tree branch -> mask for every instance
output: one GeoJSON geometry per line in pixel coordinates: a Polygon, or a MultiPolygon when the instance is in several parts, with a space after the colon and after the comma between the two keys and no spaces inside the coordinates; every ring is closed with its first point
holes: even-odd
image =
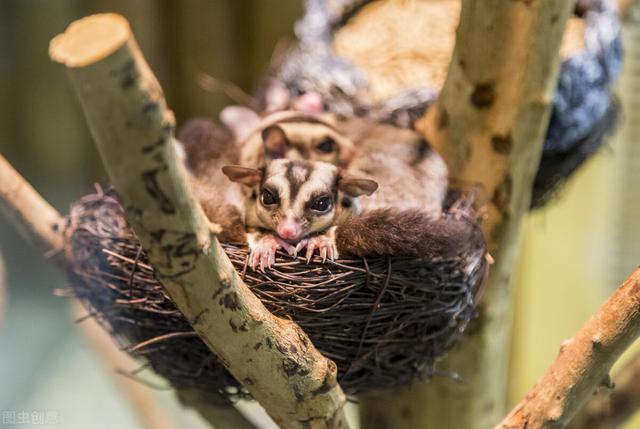
{"type": "Polygon", "coordinates": [[[63,238],[60,231],[62,218],[58,212],[46,201],[36,191],[8,162],[4,157],[0,154],[0,210],[18,229],[26,240],[45,253],[62,249],[63,243],[63,238]]]}
{"type": "Polygon", "coordinates": [[[620,370],[616,372],[613,379],[612,388],[607,388],[592,397],[586,405],[571,422],[568,428],[575,429],[617,429],[640,409],[640,375],[640,354],[638,354],[620,370]]]}
{"type": "Polygon", "coordinates": [[[525,397],[495,429],[512,429],[563,428],[601,385],[611,385],[608,374],[612,366],[619,357],[640,335],[640,269],[637,269],[623,284],[597,311],[572,339],[564,342],[557,358],[545,374],[525,397]]]}
{"type": "MultiPolygon", "coordinates": [[[[0,158],[0,206],[7,219],[17,227],[23,234],[24,238],[40,250],[44,252],[58,251],[62,246],[63,236],[63,229],[58,226],[63,224],[63,218],[43,198],[1,155],[0,158]]],[[[215,419],[220,429],[227,427],[219,423],[230,420],[229,415],[238,413],[236,422],[240,422],[243,418],[235,409],[232,405],[225,406],[207,403],[197,399],[192,402],[183,399],[184,403],[198,411],[204,418],[211,422],[215,419]]],[[[3,306],[6,305],[3,287],[7,286],[3,282],[2,274],[6,274],[3,270],[2,262],[0,259],[0,323],[2,315],[3,306]]],[[[238,425],[229,427],[234,427],[244,428],[245,426],[238,425]]],[[[57,262],[65,262],[61,257],[57,262]]],[[[126,388],[124,393],[128,394],[126,388]]]]}
{"type": "Polygon", "coordinates": [[[532,183],[540,157],[560,65],[559,50],[565,25],[573,4],[564,0],[513,1],[495,0],[463,0],[455,47],[446,80],[436,105],[430,108],[419,127],[447,161],[452,182],[479,189],[486,211],[483,229],[496,264],[492,268],[485,290],[479,321],[439,366],[442,370],[456,373],[463,379],[461,384],[445,378],[434,379],[430,383],[411,386],[363,400],[362,419],[367,429],[388,427],[484,429],[491,426],[505,414],[506,390],[511,319],[510,277],[518,245],[520,220],[529,207],[532,183]]]}
{"type": "Polygon", "coordinates": [[[183,168],[176,160],[173,142],[174,118],[167,109],[161,88],[144,60],[126,20],[117,14],[93,15],[75,22],[65,32],[52,40],[50,50],[51,58],[65,65],[79,97],[95,140],[111,180],[123,201],[128,220],[149,256],[157,277],[198,334],[229,370],[252,394],[278,424],[285,428],[347,428],[344,410],[346,398],[336,380],[336,365],[317,351],[303,331],[293,322],[273,317],[240,279],[215,236],[208,230],[208,221],[189,190],[183,168]]]}

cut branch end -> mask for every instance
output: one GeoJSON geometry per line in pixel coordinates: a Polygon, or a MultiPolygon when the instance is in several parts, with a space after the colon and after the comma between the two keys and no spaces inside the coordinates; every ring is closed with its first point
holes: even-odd
{"type": "Polygon", "coordinates": [[[50,42],[49,53],[53,61],[60,63],[70,68],[83,67],[101,60],[109,56],[125,44],[131,35],[131,29],[127,20],[119,14],[107,13],[89,16],[74,22],[61,34],[57,36],[50,42]]]}

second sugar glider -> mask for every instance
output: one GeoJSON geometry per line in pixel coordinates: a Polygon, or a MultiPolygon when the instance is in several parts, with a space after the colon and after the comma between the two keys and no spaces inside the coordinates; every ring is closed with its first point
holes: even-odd
{"type": "Polygon", "coordinates": [[[336,118],[328,114],[314,114],[291,111],[276,112],[260,120],[255,113],[245,107],[226,108],[221,117],[229,127],[235,127],[234,134],[243,141],[241,145],[240,165],[259,167],[267,161],[280,158],[328,162],[345,169],[357,176],[364,176],[376,181],[381,188],[373,198],[364,201],[365,210],[383,208],[406,209],[419,209],[437,218],[441,213],[448,186],[448,174],[446,164],[442,158],[421,135],[414,131],[380,123],[368,118],[336,118]]]}
{"type": "Polygon", "coordinates": [[[260,167],[267,161],[282,158],[325,162],[345,168],[353,158],[356,150],[354,143],[337,129],[332,115],[295,111],[281,111],[269,114],[262,118],[248,108],[237,106],[232,106],[223,110],[220,116],[221,120],[232,132],[240,148],[240,164],[245,166],[260,167]]]}
{"type": "Polygon", "coordinates": [[[306,257],[309,261],[316,248],[323,260],[338,258],[338,253],[335,242],[336,221],[341,217],[357,210],[357,198],[363,195],[370,195],[379,187],[375,181],[347,175],[334,165],[322,162],[282,159],[267,162],[263,168],[253,168],[241,166],[225,166],[222,171],[230,180],[243,184],[247,192],[244,210],[244,221],[248,231],[247,239],[250,249],[249,265],[253,268],[259,265],[261,270],[274,264],[276,250],[280,247],[292,255],[306,247],[306,257]]]}

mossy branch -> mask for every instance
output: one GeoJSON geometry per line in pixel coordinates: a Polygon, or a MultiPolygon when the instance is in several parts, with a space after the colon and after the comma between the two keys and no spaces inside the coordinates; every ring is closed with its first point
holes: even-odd
{"type": "Polygon", "coordinates": [[[128,220],[148,254],[157,276],[169,294],[203,340],[231,372],[264,407],[274,420],[283,428],[347,428],[344,410],[346,398],[336,380],[337,370],[335,364],[321,355],[301,329],[293,322],[274,317],[250,291],[240,278],[214,235],[209,231],[209,224],[201,208],[190,192],[183,168],[176,159],[173,137],[174,117],[167,107],[160,87],[144,59],[125,19],[112,13],[91,16],[75,22],[62,34],[52,40],[50,50],[52,59],[65,65],[79,97],[92,133],[112,182],[123,201],[128,220]]]}
{"type": "Polygon", "coordinates": [[[439,367],[458,374],[462,384],[447,378],[434,379],[428,385],[420,383],[386,394],[363,399],[362,418],[367,429],[388,427],[484,429],[490,427],[504,415],[506,404],[506,391],[512,303],[510,279],[517,248],[520,222],[529,207],[532,183],[540,157],[560,65],[559,50],[566,21],[573,5],[565,0],[510,1],[498,0],[463,0],[455,47],[446,80],[437,103],[429,109],[419,127],[447,161],[452,183],[462,183],[479,190],[486,212],[483,229],[496,264],[492,267],[486,287],[479,320],[439,367]]]}
{"type": "Polygon", "coordinates": [[[640,269],[637,269],[625,282],[600,308],[579,331],[573,338],[564,342],[556,359],[544,375],[524,398],[495,429],[517,429],[564,428],[601,385],[610,386],[609,372],[612,366],[620,356],[640,335],[640,269]]]}

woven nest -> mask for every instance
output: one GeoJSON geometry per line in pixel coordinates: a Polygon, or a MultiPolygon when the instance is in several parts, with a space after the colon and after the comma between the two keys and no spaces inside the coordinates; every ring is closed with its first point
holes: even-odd
{"type": "MultiPolygon", "coordinates": [[[[410,127],[437,98],[444,81],[453,50],[460,9],[460,0],[345,0],[338,2],[306,0],[306,15],[295,25],[300,47],[284,60],[276,75],[296,94],[307,91],[316,91],[322,94],[328,109],[345,116],[357,115],[368,116],[403,127],[410,127]]],[[[620,72],[622,57],[620,24],[615,0],[580,0],[566,28],[561,50],[562,62],[558,85],[539,170],[535,180],[532,198],[532,207],[543,206],[582,164],[601,147],[606,138],[616,126],[619,108],[611,89],[620,72]]]]}
{"type": "MultiPolygon", "coordinates": [[[[406,383],[417,377],[433,375],[434,363],[452,347],[476,312],[474,299],[487,267],[481,233],[474,227],[474,233],[460,249],[456,257],[426,260],[398,257],[363,259],[343,259],[321,265],[317,259],[308,265],[301,259],[286,257],[265,273],[252,271],[246,267],[247,249],[243,246],[223,244],[225,251],[249,287],[273,314],[296,321],[305,331],[318,349],[337,364],[340,384],[348,394],[356,394],[375,389],[383,389],[406,383]]],[[[93,316],[106,327],[129,353],[143,360],[176,388],[192,388],[207,392],[222,393],[228,400],[249,396],[198,337],[155,278],[146,256],[133,232],[126,223],[123,210],[114,194],[98,192],[84,197],[73,205],[68,219],[66,251],[73,294],[88,306],[93,316]]],[[[446,213],[445,220],[455,215],[446,213]]]]}

